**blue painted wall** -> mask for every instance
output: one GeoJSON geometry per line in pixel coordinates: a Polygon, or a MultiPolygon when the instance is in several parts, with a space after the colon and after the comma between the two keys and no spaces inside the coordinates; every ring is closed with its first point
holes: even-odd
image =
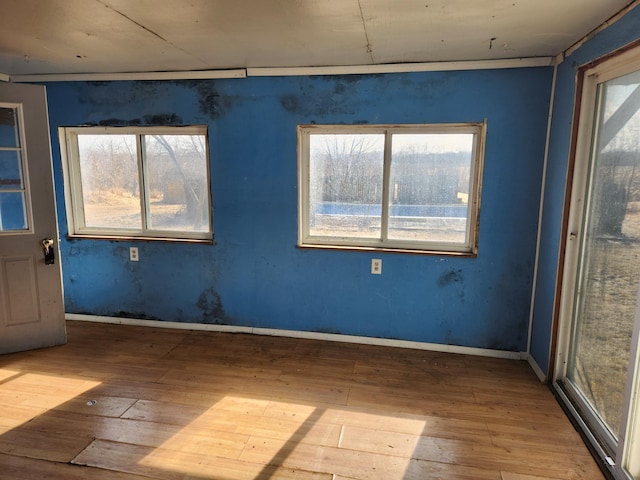
{"type": "Polygon", "coordinates": [[[204,81],[49,83],[48,88],[66,306],[67,312],[328,332],[517,351],[526,349],[541,177],[552,74],[551,67],[502,70],[343,76],[254,78],[204,81]],[[297,249],[297,185],[296,128],[297,124],[477,122],[488,119],[478,257],[473,258],[347,251],[297,249]],[[150,242],[120,242],[66,238],[67,231],[57,127],[90,124],[154,124],[166,122],[209,125],[216,246],[150,242]],[[383,275],[370,275],[371,258],[383,258],[383,275]],[[128,247],[139,246],[140,262],[128,262],[128,247]]]}
{"type": "Polygon", "coordinates": [[[640,38],[640,8],[635,8],[614,24],[601,32],[574,52],[558,66],[555,99],[553,107],[553,118],[551,131],[541,235],[541,242],[532,331],[531,354],[543,371],[548,373],[556,276],[558,271],[558,259],[561,246],[560,241],[563,207],[566,183],[572,125],[577,71],[579,67],[640,38]]]}

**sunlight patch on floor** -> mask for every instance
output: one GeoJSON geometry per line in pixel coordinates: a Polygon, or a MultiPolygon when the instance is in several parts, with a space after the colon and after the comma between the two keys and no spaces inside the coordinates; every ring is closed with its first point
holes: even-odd
{"type": "Polygon", "coordinates": [[[0,369],[0,416],[1,420],[0,427],[0,434],[3,434],[20,426],[47,412],[71,401],[86,392],[98,386],[101,382],[84,379],[75,379],[44,374],[28,373],[23,373],[17,370],[5,369],[0,369]]]}
{"type": "Polygon", "coordinates": [[[420,440],[420,436],[395,434],[390,441],[388,431],[383,430],[399,423],[404,431],[413,431],[418,435],[426,428],[424,419],[396,417],[302,404],[227,395],[187,424],[181,425],[169,439],[139,457],[136,472],[170,471],[183,475],[203,475],[203,468],[227,468],[230,478],[251,478],[255,480],[270,478],[273,469],[314,472],[324,479],[324,475],[357,473],[349,471],[351,464],[357,470],[373,468],[358,461],[359,451],[369,452],[381,461],[388,457],[374,455],[381,453],[393,457],[390,465],[377,465],[378,470],[401,475],[410,467],[412,454],[420,440]]]}

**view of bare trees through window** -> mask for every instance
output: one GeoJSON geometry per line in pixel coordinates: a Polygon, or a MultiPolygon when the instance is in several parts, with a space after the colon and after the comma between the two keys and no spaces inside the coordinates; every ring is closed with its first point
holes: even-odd
{"type": "Polygon", "coordinates": [[[142,226],[136,139],[136,135],[80,135],[78,141],[85,220],[86,227],[108,227],[140,229],[142,226]]]}
{"type": "Polygon", "coordinates": [[[310,173],[311,171],[310,198],[311,233],[315,235],[380,238],[380,219],[382,196],[384,134],[361,134],[359,135],[311,135],[310,173]]]}
{"type": "Polygon", "coordinates": [[[204,135],[174,135],[158,134],[140,135],[141,160],[138,153],[137,134],[78,134],[79,159],[85,227],[98,228],[196,232],[209,232],[209,204],[207,159],[204,135]]]}
{"type": "MultiPolygon", "coordinates": [[[[405,240],[465,242],[472,158],[473,134],[417,134],[392,134],[391,139],[391,158],[388,190],[389,200],[388,238],[405,240]]],[[[309,206],[310,234],[318,236],[369,238],[381,238],[381,227],[385,139],[385,134],[316,134],[310,136],[310,168],[309,206]]]]}
{"type": "Polygon", "coordinates": [[[150,193],[155,200],[150,202],[149,229],[172,230],[209,231],[208,206],[209,200],[206,161],[206,150],[203,136],[195,135],[153,135],[144,137],[146,168],[150,193]]]}

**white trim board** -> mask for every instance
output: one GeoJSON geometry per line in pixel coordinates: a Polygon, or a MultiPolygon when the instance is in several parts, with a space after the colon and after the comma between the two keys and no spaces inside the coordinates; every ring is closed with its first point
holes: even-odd
{"type": "Polygon", "coordinates": [[[537,363],[535,359],[529,354],[526,354],[526,360],[529,365],[532,369],[540,381],[542,383],[546,383],[548,378],[546,374],[545,374],[537,363]]]}
{"type": "Polygon", "coordinates": [[[90,73],[34,74],[11,75],[10,80],[16,83],[49,82],[76,81],[122,81],[161,80],[179,80],[210,79],[246,78],[246,69],[235,69],[233,70],[180,71],[154,72],[134,72],[112,73],[90,73]]]}
{"type": "Polygon", "coordinates": [[[440,344],[360,336],[265,328],[210,324],[175,322],[114,317],[66,313],[65,320],[152,327],[172,329],[234,333],[238,333],[329,341],[393,347],[449,353],[517,360],[528,359],[527,353],[440,344]]]}
{"type": "Polygon", "coordinates": [[[225,70],[190,71],[144,72],[82,73],[6,75],[9,80],[17,83],[75,81],[155,80],[210,79],[281,76],[334,75],[367,74],[424,72],[525,68],[547,66],[554,66],[555,57],[526,57],[518,58],[487,60],[385,64],[332,66],[306,67],[278,67],[274,68],[266,67],[225,70]]]}
{"type": "Polygon", "coordinates": [[[9,75],[5,74],[0,72],[0,81],[3,82],[10,82],[11,78],[9,75]]]}
{"type": "Polygon", "coordinates": [[[526,58],[499,59],[495,60],[461,61],[394,64],[335,66],[313,67],[253,68],[247,68],[247,76],[293,76],[326,75],[373,74],[445,71],[502,69],[553,66],[554,57],[531,57],[526,58]]]}
{"type": "Polygon", "coordinates": [[[533,275],[531,292],[527,342],[527,352],[531,353],[531,348],[533,333],[533,325],[535,313],[535,303],[537,291],[537,283],[539,268],[540,248],[542,237],[542,231],[543,223],[545,194],[547,182],[547,174],[549,155],[549,150],[552,130],[555,96],[557,81],[557,76],[558,66],[555,65],[553,71],[548,114],[547,128],[543,161],[542,180],[540,190],[540,196],[538,216],[538,223],[533,275]]]}

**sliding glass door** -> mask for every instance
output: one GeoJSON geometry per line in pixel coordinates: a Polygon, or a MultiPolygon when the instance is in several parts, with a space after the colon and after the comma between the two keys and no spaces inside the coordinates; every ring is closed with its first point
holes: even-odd
{"type": "Polygon", "coordinates": [[[636,54],[638,64],[611,60],[585,72],[572,199],[566,255],[561,320],[564,336],[559,349],[557,385],[574,413],[583,425],[604,460],[618,478],[640,479],[636,466],[638,453],[628,447],[633,444],[635,412],[639,409],[633,394],[637,386],[638,349],[636,340],[640,314],[640,55],[636,54]]]}

